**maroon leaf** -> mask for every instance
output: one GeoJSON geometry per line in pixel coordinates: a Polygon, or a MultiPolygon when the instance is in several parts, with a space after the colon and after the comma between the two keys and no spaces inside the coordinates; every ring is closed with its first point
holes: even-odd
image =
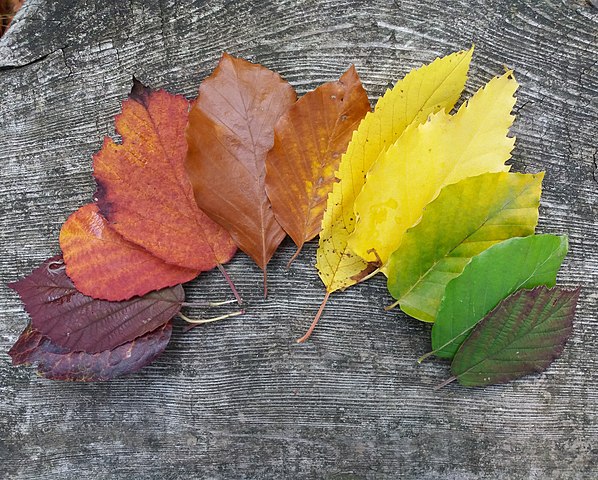
{"type": "Polygon", "coordinates": [[[152,362],[164,351],[170,339],[172,331],[172,322],[167,322],[155,330],[113,349],[91,354],[83,352],[70,352],[65,348],[58,346],[29,325],[23,332],[9,352],[14,365],[29,364],[37,364],[38,373],[45,378],[56,380],[88,382],[109,380],[116,377],[135,372],[152,362]]]}
{"type": "Polygon", "coordinates": [[[120,302],[97,300],[78,292],[66,274],[63,260],[60,255],[47,260],[27,277],[8,285],[20,295],[32,320],[32,327],[50,340],[54,344],[71,352],[80,351],[91,353],[98,353],[113,349],[160,327],[178,313],[184,300],[184,291],[181,285],[149,293],[143,296],[120,302]]]}

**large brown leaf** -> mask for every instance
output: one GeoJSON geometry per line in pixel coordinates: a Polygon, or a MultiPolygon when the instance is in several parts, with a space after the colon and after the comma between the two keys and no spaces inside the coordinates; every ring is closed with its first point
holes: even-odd
{"type": "Polygon", "coordinates": [[[180,285],[121,302],[97,300],[78,292],[72,282],[65,273],[65,265],[60,255],[49,259],[25,278],[8,285],[19,294],[31,319],[33,328],[49,338],[51,342],[70,351],[83,351],[89,353],[97,353],[117,347],[160,327],[178,313],[184,300],[184,290],[180,285]]]}
{"type": "Polygon", "coordinates": [[[121,301],[153,291],[190,281],[198,275],[198,271],[169,264],[137,245],[126,240],[109,226],[106,221],[99,213],[96,204],[89,204],[80,208],[67,219],[60,232],[60,244],[66,265],[66,272],[80,292],[94,298],[115,301],[121,301]]]}
{"type": "Polygon", "coordinates": [[[298,247],[298,253],[305,242],[315,237],[320,231],[326,201],[334,183],[341,156],[345,151],[353,132],[370,108],[368,97],[353,65],[337,81],[324,84],[300,98],[279,120],[275,128],[274,146],[268,153],[266,164],[266,190],[276,218],[298,247]]]}
{"type": "Polygon", "coordinates": [[[266,266],[285,234],[275,218],[265,191],[265,161],[267,152],[273,146],[274,126],[279,117],[295,102],[296,95],[292,87],[277,74],[264,67],[224,54],[213,74],[201,84],[199,97],[191,109],[187,134],[189,149],[186,164],[198,206],[228,231],[239,247],[246,253],[265,271],[266,266]]]}
{"type": "Polygon", "coordinates": [[[122,144],[117,144],[107,137],[102,148],[94,157],[94,175],[98,186],[96,197],[100,212],[114,229],[126,239],[140,246],[169,263],[191,269],[206,271],[226,262],[234,255],[236,248],[228,233],[199,210],[194,200],[192,188],[184,168],[187,146],[185,136],[189,104],[184,97],[170,94],[162,90],[151,91],[136,80],[131,95],[122,105],[122,113],[115,119],[116,131],[122,138],[122,144]]]}
{"type": "Polygon", "coordinates": [[[164,351],[170,339],[172,330],[172,322],[168,322],[156,329],[113,349],[91,354],[84,352],[72,352],[55,344],[29,325],[24,331],[8,353],[12,357],[13,365],[30,364],[37,364],[38,373],[47,379],[85,382],[104,381],[123,375],[135,372],[152,362],[164,351]]]}

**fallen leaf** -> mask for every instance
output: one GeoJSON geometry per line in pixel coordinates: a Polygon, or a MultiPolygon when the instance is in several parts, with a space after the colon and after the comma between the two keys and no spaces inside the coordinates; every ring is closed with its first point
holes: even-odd
{"type": "Polygon", "coordinates": [[[327,198],[332,189],[341,156],[345,152],[353,131],[370,108],[369,100],[353,65],[337,81],[324,84],[300,98],[278,121],[275,128],[274,145],[266,158],[266,189],[277,221],[291,237],[298,248],[295,258],[305,242],[314,238],[320,232],[323,213],[327,198]]]}
{"type": "Polygon", "coordinates": [[[170,94],[162,90],[152,91],[135,80],[133,89],[128,99],[123,102],[121,114],[115,118],[116,132],[122,137],[122,144],[117,144],[110,138],[105,139],[102,149],[94,157],[94,175],[98,186],[96,197],[100,212],[107,220],[110,226],[127,240],[136,244],[168,263],[195,270],[207,271],[230,260],[236,251],[236,246],[226,231],[198,209],[184,166],[187,149],[185,134],[189,105],[184,97],[170,94]]]}
{"type": "Polygon", "coordinates": [[[496,243],[514,237],[523,237],[533,234],[537,223],[543,173],[527,174],[501,172],[484,174],[467,178],[443,188],[437,198],[425,207],[421,221],[406,232],[399,247],[390,257],[387,267],[388,289],[406,314],[421,320],[433,323],[447,283],[459,275],[472,258],[496,243]]]}
{"type": "Polygon", "coordinates": [[[379,99],[373,112],[368,113],[359,125],[341,159],[332,191],[328,197],[322,221],[316,265],[320,277],[326,288],[326,295],[307,333],[297,341],[302,343],[310,336],[332,292],[344,289],[363,280],[377,270],[377,265],[369,263],[351,252],[347,246],[347,240],[355,227],[354,200],[364,184],[367,173],[377,160],[403,133],[409,125],[422,123],[429,115],[442,110],[450,111],[458,99],[464,87],[473,49],[461,51],[442,58],[409,73],[379,99]]]}
{"type": "Polygon", "coordinates": [[[532,288],[543,285],[553,287],[556,282],[556,276],[568,248],[567,237],[544,234],[519,238],[513,238],[494,245],[472,259],[466,266],[461,274],[447,284],[432,331],[432,345],[435,355],[444,358],[452,358],[472,328],[502,300],[518,290],[532,288]]]}
{"type": "Polygon", "coordinates": [[[60,244],[66,266],[66,272],[79,292],[94,298],[115,301],[126,300],[134,296],[141,296],[149,292],[176,285],[190,281],[198,275],[199,271],[168,264],[141,247],[126,240],[109,226],[95,204],[89,204],[80,208],[67,219],[60,232],[60,244]]]}
{"type": "Polygon", "coordinates": [[[193,104],[189,117],[187,136],[189,147],[186,164],[195,195],[195,199],[200,208],[227,230],[241,250],[248,254],[265,273],[267,264],[286,234],[275,218],[265,190],[265,163],[267,153],[273,145],[275,123],[291,106],[296,100],[296,95],[292,87],[276,73],[262,66],[233,57],[225,53],[213,73],[201,83],[199,99],[193,104]]]}
{"type": "Polygon", "coordinates": [[[580,289],[568,290],[560,288],[548,289],[544,287],[539,287],[532,290],[522,290],[505,299],[482,320],[478,324],[456,353],[451,366],[452,372],[460,384],[467,386],[481,386],[507,382],[531,373],[544,371],[562,353],[564,346],[572,331],[572,325],[580,289]]]}
{"type": "Polygon", "coordinates": [[[464,178],[488,172],[508,171],[510,167],[503,164],[509,159],[516,139],[507,136],[509,128],[514,120],[511,111],[515,103],[514,93],[518,85],[510,71],[502,76],[493,79],[479,91],[452,116],[444,111],[432,116],[426,123],[411,126],[379,159],[369,172],[363,188],[355,200],[354,209],[357,220],[354,230],[348,240],[349,249],[366,261],[381,261],[384,265],[392,253],[398,248],[407,229],[417,223],[421,217],[424,207],[436,197],[444,186],[460,181],[464,178]]]}
{"type": "Polygon", "coordinates": [[[135,372],[154,361],[165,349],[170,339],[172,330],[172,322],[167,322],[156,329],[111,350],[102,351],[97,353],[73,352],[57,345],[29,325],[24,331],[8,353],[13,358],[13,365],[30,364],[37,364],[38,373],[43,377],[53,380],[88,382],[104,381],[135,372]]]}
{"type": "Polygon", "coordinates": [[[154,292],[122,302],[113,302],[94,299],[77,291],[71,280],[66,275],[64,263],[61,256],[56,256],[47,260],[27,277],[8,285],[19,294],[31,318],[32,328],[49,338],[52,343],[69,351],[83,351],[89,353],[97,353],[115,348],[160,327],[178,313],[184,301],[184,290],[180,285],[154,292]]]}
{"type": "Polygon", "coordinates": [[[347,239],[355,224],[353,205],[355,199],[365,182],[365,176],[380,155],[398,139],[409,125],[422,123],[430,114],[443,110],[450,111],[458,99],[464,87],[473,50],[458,52],[442,58],[409,73],[379,99],[373,112],[368,113],[355,132],[341,161],[336,176],[338,180],[328,198],[323,218],[317,257],[317,268],[328,293],[345,288],[358,282],[370,269],[368,263],[347,250],[347,239]]]}

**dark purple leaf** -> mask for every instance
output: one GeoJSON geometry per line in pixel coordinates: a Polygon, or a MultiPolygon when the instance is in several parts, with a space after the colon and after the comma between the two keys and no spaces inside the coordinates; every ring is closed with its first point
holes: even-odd
{"type": "Polygon", "coordinates": [[[98,353],[113,349],[158,328],[178,313],[184,300],[184,291],[181,285],[149,293],[141,297],[135,297],[127,301],[117,302],[94,299],[78,292],[66,274],[62,257],[57,256],[47,260],[27,277],[8,285],[20,295],[32,320],[32,327],[48,338],[52,343],[69,351],[81,351],[89,353],[98,353]]]}
{"type": "Polygon", "coordinates": [[[23,332],[9,352],[13,360],[13,365],[30,364],[37,364],[38,373],[47,379],[86,382],[103,381],[127,374],[136,372],[156,359],[164,350],[169,342],[172,330],[172,322],[167,322],[155,330],[113,349],[91,354],[83,352],[70,352],[66,349],[58,346],[29,325],[23,332]]]}

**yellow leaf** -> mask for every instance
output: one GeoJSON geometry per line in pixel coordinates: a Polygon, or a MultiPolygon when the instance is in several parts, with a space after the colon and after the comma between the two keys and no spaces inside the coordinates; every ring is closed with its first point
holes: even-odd
{"type": "Polygon", "coordinates": [[[489,172],[508,171],[510,167],[503,164],[508,160],[515,141],[514,137],[507,137],[508,130],[515,118],[510,114],[515,102],[514,94],[518,85],[510,70],[502,76],[493,79],[481,89],[453,116],[443,112],[433,115],[426,123],[409,127],[399,139],[380,158],[369,172],[364,186],[354,203],[355,213],[357,220],[354,231],[348,240],[349,249],[367,261],[375,261],[378,257],[384,265],[390,256],[399,246],[406,230],[420,220],[425,206],[437,197],[443,187],[469,177],[489,172]]]}
{"type": "Polygon", "coordinates": [[[365,182],[366,174],[379,156],[398,139],[409,125],[422,123],[431,114],[445,109],[450,111],[458,99],[466,81],[468,68],[474,48],[467,51],[456,52],[409,73],[379,100],[373,112],[368,113],[355,132],[342,159],[336,176],[338,180],[328,198],[323,220],[317,259],[317,267],[321,278],[329,293],[356,283],[374,268],[347,250],[347,239],[355,224],[353,202],[365,182]]]}

